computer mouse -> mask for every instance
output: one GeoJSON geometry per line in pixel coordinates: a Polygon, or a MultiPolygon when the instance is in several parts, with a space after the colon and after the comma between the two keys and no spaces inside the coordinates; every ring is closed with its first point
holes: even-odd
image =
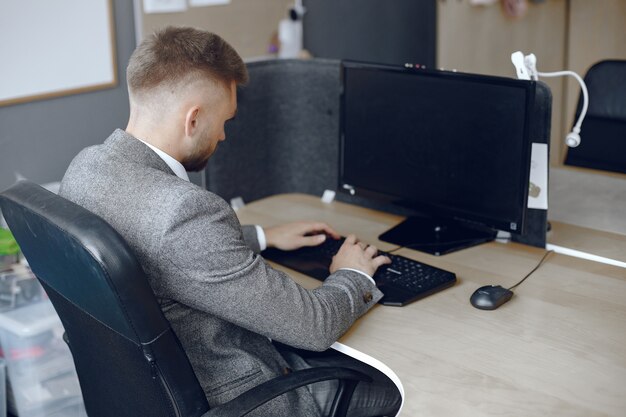
{"type": "Polygon", "coordinates": [[[496,309],[511,299],[514,293],[508,289],[506,289],[499,285],[489,285],[478,288],[470,298],[470,303],[476,308],[484,310],[492,310],[496,309]]]}

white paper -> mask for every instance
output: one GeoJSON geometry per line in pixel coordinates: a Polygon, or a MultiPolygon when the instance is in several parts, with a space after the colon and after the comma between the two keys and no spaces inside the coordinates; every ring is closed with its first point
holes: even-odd
{"type": "Polygon", "coordinates": [[[238,196],[231,199],[230,202],[231,208],[235,211],[236,211],[245,206],[245,203],[242,197],[238,196]]]}
{"type": "Polygon", "coordinates": [[[231,0],[189,0],[189,2],[190,6],[194,7],[203,6],[220,5],[229,4],[231,0]]]}
{"type": "Polygon", "coordinates": [[[187,10],[187,4],[186,0],[143,0],[144,12],[148,14],[149,13],[159,13],[178,12],[182,12],[187,10]]]}
{"type": "Polygon", "coordinates": [[[486,6],[494,4],[498,1],[496,0],[470,0],[470,5],[477,6],[486,6]]]}
{"type": "Polygon", "coordinates": [[[333,202],[335,198],[336,194],[336,192],[332,190],[326,189],[323,193],[321,200],[323,203],[327,203],[328,204],[333,202]]]}
{"type": "Polygon", "coordinates": [[[532,143],[531,161],[529,190],[528,203],[528,208],[541,209],[548,210],[548,145],[544,143],[532,143]]]}
{"type": "Polygon", "coordinates": [[[279,58],[297,58],[302,49],[303,41],[303,32],[302,21],[294,21],[290,19],[282,19],[279,23],[279,32],[278,30],[280,46],[279,53],[279,58]]]}

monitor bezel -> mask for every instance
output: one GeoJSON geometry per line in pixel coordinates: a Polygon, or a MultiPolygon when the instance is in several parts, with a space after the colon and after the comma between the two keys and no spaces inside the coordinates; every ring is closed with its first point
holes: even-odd
{"type": "Polygon", "coordinates": [[[339,147],[339,166],[338,187],[339,191],[349,194],[409,208],[424,216],[444,216],[463,223],[472,227],[487,228],[505,231],[516,234],[521,234],[525,232],[528,208],[527,206],[530,175],[532,140],[530,136],[531,126],[531,115],[533,109],[536,85],[536,81],[520,80],[511,78],[453,71],[437,70],[431,70],[410,64],[402,66],[353,61],[342,61],[340,74],[341,92],[340,100],[339,147]],[[498,219],[453,207],[416,199],[409,199],[372,190],[358,184],[349,184],[344,181],[345,127],[345,108],[346,104],[345,87],[346,72],[354,69],[361,69],[398,72],[430,77],[460,79],[464,79],[479,83],[505,85],[525,90],[526,96],[523,138],[526,143],[522,150],[523,166],[527,167],[521,175],[520,182],[524,185],[522,195],[518,196],[518,204],[523,208],[516,219],[498,219]]]}

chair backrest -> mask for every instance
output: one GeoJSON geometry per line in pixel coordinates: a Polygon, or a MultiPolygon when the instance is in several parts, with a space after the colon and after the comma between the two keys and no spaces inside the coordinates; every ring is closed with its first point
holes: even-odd
{"type": "MultiPolygon", "coordinates": [[[[626,173],[626,60],[605,60],[595,64],[589,69],[584,78],[589,92],[589,104],[588,111],[581,127],[581,143],[577,148],[568,148],[565,164],[610,171],[626,173]]],[[[574,123],[578,119],[582,106],[582,97],[580,97],[574,123]]]]}
{"type": "Polygon", "coordinates": [[[73,203],[30,182],[22,181],[0,194],[0,207],[7,222],[31,268],[46,291],[63,324],[76,367],[88,416],[200,416],[209,409],[205,396],[178,339],[163,315],[141,267],[129,247],[119,234],[100,217],[73,203]]]}
{"type": "Polygon", "coordinates": [[[339,160],[339,120],[340,60],[313,59],[309,60],[275,60],[251,62],[247,65],[251,80],[238,94],[238,117],[226,126],[226,141],[221,143],[217,151],[211,158],[206,169],[207,189],[219,195],[228,201],[234,197],[242,197],[247,202],[279,193],[298,192],[321,195],[325,189],[335,189],[338,182],[339,160]]]}

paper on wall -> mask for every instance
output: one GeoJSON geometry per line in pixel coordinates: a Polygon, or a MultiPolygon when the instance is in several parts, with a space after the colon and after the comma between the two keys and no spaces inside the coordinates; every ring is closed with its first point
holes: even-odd
{"type": "Polygon", "coordinates": [[[220,5],[229,4],[231,0],[190,0],[189,2],[190,6],[194,7],[203,6],[220,5]]]}
{"type": "Polygon", "coordinates": [[[182,12],[187,10],[187,4],[186,0],[143,0],[144,13],[159,13],[178,12],[182,12]]]}

